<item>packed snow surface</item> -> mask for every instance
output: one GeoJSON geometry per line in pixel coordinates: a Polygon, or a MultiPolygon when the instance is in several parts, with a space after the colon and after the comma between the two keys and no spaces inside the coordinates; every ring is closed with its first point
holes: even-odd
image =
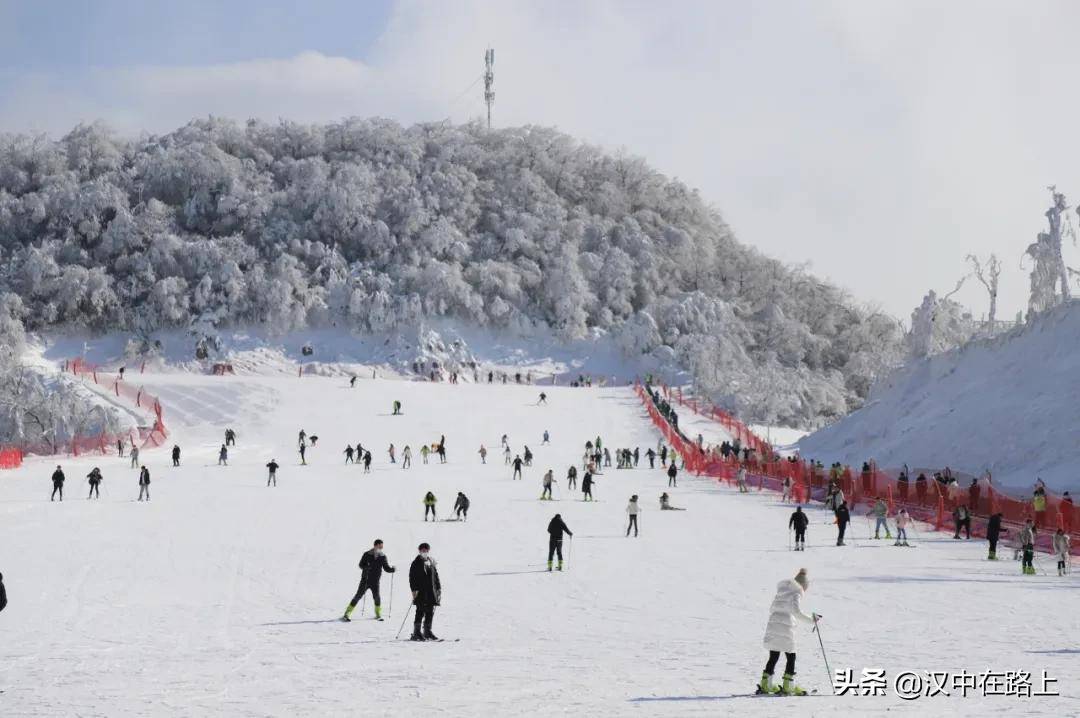
{"type": "Polygon", "coordinates": [[[1041,477],[1052,491],[1080,490],[1078,429],[1080,419],[1080,301],[1057,308],[1028,326],[991,340],[973,342],[960,349],[910,364],[874,389],[866,405],[840,421],[801,440],[799,447],[804,457],[858,465],[872,456],[882,468],[902,466],[949,467],[977,475],[989,468],[996,486],[1012,489],[1015,496],[1029,493],[1037,477],[1041,477]]]}
{"type": "MultiPolygon", "coordinates": [[[[632,390],[546,387],[548,406],[536,406],[540,387],[437,384],[361,379],[354,390],[343,377],[215,377],[179,373],[141,376],[164,403],[166,422],[183,451],[182,467],[171,468],[167,446],[142,456],[153,473],[151,503],[137,503],[136,471],[115,456],[62,460],[68,479],[63,503],[48,502],[54,460],[36,459],[0,476],[0,563],[11,604],[0,616],[0,712],[5,716],[111,716],[576,715],[585,716],[780,715],[973,715],[1000,708],[1010,715],[1076,715],[1080,614],[1070,609],[1079,583],[1074,576],[1021,576],[1018,563],[985,561],[985,545],[916,529],[912,550],[868,539],[867,519],[856,517],[848,547],[836,548],[834,528],[814,509],[806,553],[788,552],[788,507],[768,492],[741,495],[708,479],[682,476],[671,500],[686,512],[659,512],[656,499],[667,486],[661,469],[604,470],[590,504],[565,491],[566,468],[580,459],[584,441],[602,434],[606,446],[656,446],[657,436],[632,390]],[[824,614],[823,635],[831,668],[905,670],[1049,670],[1065,697],[1024,699],[860,697],[756,698],[750,695],[764,665],[763,633],[775,587],[802,565],[812,580],[803,608],[824,614]],[[431,542],[445,589],[433,630],[454,643],[420,644],[393,640],[408,608],[407,568],[420,541],[431,542]],[[398,574],[381,579],[387,622],[372,621],[371,597],[349,625],[337,621],[360,580],[357,560],[380,537],[398,574]],[[558,511],[574,533],[565,573],[546,572],[547,521],[558,511]],[[424,523],[421,500],[428,489],[437,494],[440,519],[448,516],[458,490],[473,501],[467,522],[424,523]],[[517,453],[528,443],[537,460],[516,483],[499,452],[504,432],[517,453]],[[374,473],[344,463],[343,448],[358,441],[373,451],[374,473]],[[422,465],[418,449],[445,433],[450,463],[422,465]],[[627,498],[641,495],[641,536],[625,537],[627,498]],[[86,473],[97,464],[105,475],[101,500],[86,501],[86,473]],[[555,502],[539,502],[541,476],[550,466],[559,481],[555,502]],[[411,470],[387,463],[389,443],[415,451],[411,470]],[[239,433],[226,468],[215,464],[225,427],[239,433]],[[296,445],[300,428],[320,438],[299,467],[296,445]],[[265,463],[279,461],[278,487],[267,488],[265,463]],[[403,401],[404,416],[390,416],[394,399],[403,401]],[[476,453],[483,443],[491,451],[484,466],[476,453]]],[[[830,692],[817,638],[799,626],[798,680],[804,686],[830,692]]]]}

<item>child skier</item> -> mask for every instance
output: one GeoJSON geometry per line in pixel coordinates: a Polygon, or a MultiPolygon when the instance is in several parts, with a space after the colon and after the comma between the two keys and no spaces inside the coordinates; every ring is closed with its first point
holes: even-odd
{"type": "Polygon", "coordinates": [[[907,541],[906,526],[910,523],[911,519],[906,509],[901,509],[896,518],[897,534],[896,541],[893,546],[909,546],[907,541]]]}
{"type": "Polygon", "coordinates": [[[781,581],[778,585],[776,593],[770,608],[770,614],[764,639],[764,646],[769,652],[769,657],[757,689],[757,693],[777,693],[785,695],[806,695],[806,691],[794,683],[796,652],[795,630],[797,621],[816,624],[821,617],[815,613],[808,615],[802,611],[801,600],[809,585],[806,569],[801,567],[794,579],[781,581]],[[785,654],[786,662],[782,685],[777,687],[772,686],[771,680],[781,652],[785,654]]]}
{"type": "Polygon", "coordinates": [[[1070,552],[1070,537],[1064,533],[1063,528],[1058,528],[1053,538],[1053,551],[1057,557],[1057,567],[1059,576],[1065,575],[1070,552]]]}

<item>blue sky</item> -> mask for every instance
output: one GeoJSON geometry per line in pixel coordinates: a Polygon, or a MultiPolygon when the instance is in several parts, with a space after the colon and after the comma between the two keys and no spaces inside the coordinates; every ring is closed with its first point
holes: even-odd
{"type": "MultiPolygon", "coordinates": [[[[834,281],[861,298],[906,319],[929,289],[947,293],[966,270],[965,255],[997,253],[1003,262],[999,317],[1010,317],[1027,304],[1029,270],[1021,262],[1024,250],[1045,226],[1046,186],[1057,183],[1072,201],[1080,199],[1080,165],[1074,148],[1080,97],[1069,83],[1080,74],[1080,3],[1065,0],[813,0],[681,0],[675,4],[643,0],[330,0],[319,2],[53,0],[0,0],[0,130],[62,136],[78,123],[101,119],[123,136],[167,132],[201,116],[328,123],[347,116],[380,116],[401,122],[466,121],[482,116],[482,53],[489,44],[497,48],[495,124],[555,126],[585,141],[643,156],[656,168],[691,185],[724,214],[742,241],[834,281]]],[[[989,304],[985,293],[973,280],[956,296],[980,316],[989,304]]],[[[1080,247],[1069,246],[1067,263],[1080,267],[1080,247]]]]}
{"type": "Polygon", "coordinates": [[[208,64],[266,57],[289,57],[308,49],[362,60],[375,39],[384,31],[391,9],[390,0],[309,0],[302,2],[274,0],[187,0],[168,2],[125,0],[0,0],[0,67],[9,70],[59,70],[89,66],[111,67],[141,64],[208,64]]]}

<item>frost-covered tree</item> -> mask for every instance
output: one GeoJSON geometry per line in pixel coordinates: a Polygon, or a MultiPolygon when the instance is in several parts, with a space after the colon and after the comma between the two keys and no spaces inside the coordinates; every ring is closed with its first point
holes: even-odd
{"type": "Polygon", "coordinates": [[[995,332],[995,327],[999,278],[1001,271],[1001,263],[996,254],[991,253],[985,263],[973,254],[969,254],[966,259],[972,266],[972,273],[984,287],[987,291],[989,296],[989,305],[987,327],[987,333],[992,336],[995,332]]]}

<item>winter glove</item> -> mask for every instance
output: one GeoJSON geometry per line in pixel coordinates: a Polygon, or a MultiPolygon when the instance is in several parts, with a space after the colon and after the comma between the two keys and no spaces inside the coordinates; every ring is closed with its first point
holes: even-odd
{"type": "Polygon", "coordinates": [[[812,618],[815,623],[822,619],[824,617],[821,615],[816,613],[812,613],[812,618]]]}

